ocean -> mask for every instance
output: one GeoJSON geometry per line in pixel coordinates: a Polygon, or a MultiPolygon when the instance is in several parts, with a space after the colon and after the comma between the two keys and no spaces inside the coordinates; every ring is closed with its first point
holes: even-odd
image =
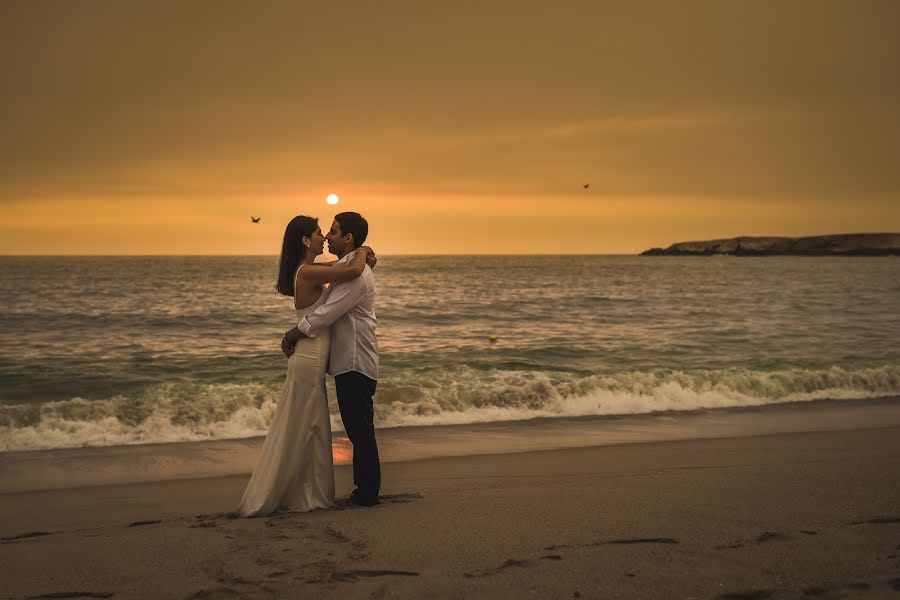
{"type": "MultiPolygon", "coordinates": [[[[593,256],[382,256],[375,270],[381,373],[376,399],[376,424],[380,429],[590,416],[643,415],[789,403],[842,402],[900,396],[900,261],[892,257],[645,257],[597,255],[593,256]]],[[[278,399],[286,365],[278,341],[294,323],[292,301],[274,291],[278,257],[1,257],[0,268],[0,451],[220,440],[264,436],[278,399]]],[[[331,382],[328,397],[334,430],[342,429],[331,382]]]]}

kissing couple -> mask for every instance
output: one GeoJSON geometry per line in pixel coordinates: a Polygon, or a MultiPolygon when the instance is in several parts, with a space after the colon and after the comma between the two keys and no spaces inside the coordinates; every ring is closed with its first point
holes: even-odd
{"type": "Polygon", "coordinates": [[[303,512],[334,505],[335,495],[331,429],[325,382],[326,372],[334,377],[338,404],[344,428],[353,448],[353,477],[356,487],[348,501],[362,507],[377,504],[381,481],[380,465],[374,427],[373,397],[377,385],[379,360],[376,334],[375,283],[372,269],[377,261],[371,248],[363,246],[368,233],[368,222],[357,212],[344,212],[336,215],[328,233],[323,235],[316,218],[300,215],[291,220],[284,233],[276,290],[281,294],[293,297],[298,325],[285,333],[280,346],[288,359],[286,380],[259,457],[238,509],[242,516],[263,516],[279,510],[303,512]],[[335,263],[315,263],[327,239],[329,250],[339,258],[335,263]]]}

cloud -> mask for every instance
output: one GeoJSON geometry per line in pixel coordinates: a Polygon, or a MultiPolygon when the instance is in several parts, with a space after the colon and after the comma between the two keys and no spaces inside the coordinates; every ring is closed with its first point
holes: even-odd
{"type": "Polygon", "coordinates": [[[398,193],[556,194],[589,179],[597,194],[744,195],[887,195],[900,193],[900,121],[900,75],[894,64],[900,45],[894,30],[900,3],[866,1],[865,8],[840,2],[755,3],[641,3],[555,2],[318,4],[270,3],[265,11],[234,2],[198,2],[176,7],[146,1],[116,5],[88,0],[79,3],[13,4],[0,26],[0,70],[9,90],[0,99],[0,200],[93,195],[114,197],[282,194],[339,184],[398,193]]]}

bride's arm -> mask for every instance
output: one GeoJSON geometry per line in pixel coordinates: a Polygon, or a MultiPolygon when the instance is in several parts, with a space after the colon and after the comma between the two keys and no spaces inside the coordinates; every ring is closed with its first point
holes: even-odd
{"type": "MultiPolygon", "coordinates": [[[[370,268],[374,269],[377,263],[377,258],[373,249],[367,246],[363,246],[369,251],[366,258],[366,262],[370,267],[370,268]]],[[[335,265],[339,261],[333,260],[329,261],[324,261],[316,262],[315,265],[331,266],[335,265]]]]}
{"type": "Polygon", "coordinates": [[[327,266],[320,264],[306,265],[300,270],[298,275],[299,279],[307,283],[320,285],[327,283],[339,283],[351,280],[361,275],[366,265],[369,252],[368,247],[362,247],[356,250],[356,254],[349,264],[334,266],[327,266]]]}

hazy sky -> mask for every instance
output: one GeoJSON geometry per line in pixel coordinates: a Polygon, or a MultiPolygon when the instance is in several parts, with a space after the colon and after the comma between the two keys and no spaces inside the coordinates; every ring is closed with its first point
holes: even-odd
{"type": "Polygon", "coordinates": [[[339,209],[360,211],[371,221],[370,243],[381,253],[627,253],[684,240],[740,235],[791,235],[900,230],[900,1],[810,2],[460,1],[184,2],[0,0],[0,254],[277,254],[284,225],[294,214],[318,215],[327,229],[335,210],[323,200],[329,192],[341,195],[339,209]]]}

